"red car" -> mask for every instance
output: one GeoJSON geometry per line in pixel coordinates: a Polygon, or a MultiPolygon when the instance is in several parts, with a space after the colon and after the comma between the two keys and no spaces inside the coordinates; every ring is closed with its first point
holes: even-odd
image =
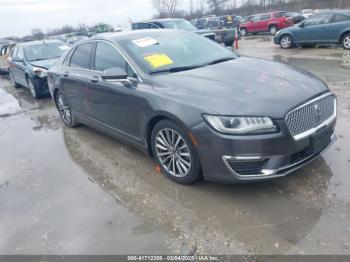
{"type": "Polygon", "coordinates": [[[250,16],[246,22],[240,24],[240,30],[242,37],[249,33],[270,32],[270,34],[275,35],[278,30],[294,25],[293,19],[288,12],[278,11],[280,12],[275,12],[250,16]]]}

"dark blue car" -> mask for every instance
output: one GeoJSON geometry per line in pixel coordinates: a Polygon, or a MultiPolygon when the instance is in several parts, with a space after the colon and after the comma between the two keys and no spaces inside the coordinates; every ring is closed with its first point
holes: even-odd
{"type": "Polygon", "coordinates": [[[21,43],[15,46],[8,60],[10,77],[13,85],[17,88],[23,86],[28,88],[34,98],[38,98],[41,96],[49,93],[47,82],[47,71],[60,57],[68,47],[64,42],[55,40],[47,40],[43,41],[36,41],[21,43]]]}
{"type": "Polygon", "coordinates": [[[291,48],[297,44],[305,45],[328,44],[341,44],[344,49],[350,49],[350,10],[332,11],[320,13],[294,26],[279,31],[274,38],[274,43],[286,49],[291,48]]]}

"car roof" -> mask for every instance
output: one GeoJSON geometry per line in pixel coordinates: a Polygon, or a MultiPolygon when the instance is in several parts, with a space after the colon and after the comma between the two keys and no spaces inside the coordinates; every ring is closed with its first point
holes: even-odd
{"type": "Polygon", "coordinates": [[[17,44],[17,46],[27,47],[30,46],[43,44],[54,43],[64,43],[63,41],[57,40],[36,40],[38,41],[33,41],[25,42],[17,44]]]}
{"type": "Polygon", "coordinates": [[[136,22],[134,23],[145,23],[160,22],[173,21],[186,20],[182,18],[166,18],[164,19],[153,19],[144,21],[136,22]]]}
{"type": "Polygon", "coordinates": [[[343,10],[344,9],[340,10],[320,10],[319,12],[315,13],[315,15],[320,14],[343,14],[350,15],[350,10],[345,10],[347,9],[343,10]]]}

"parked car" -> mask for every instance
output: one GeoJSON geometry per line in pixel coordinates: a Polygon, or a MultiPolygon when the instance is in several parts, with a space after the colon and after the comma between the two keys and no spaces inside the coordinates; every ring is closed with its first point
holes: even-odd
{"type": "Polygon", "coordinates": [[[184,19],[173,18],[169,19],[159,19],[141,22],[132,23],[132,30],[149,29],[175,29],[189,31],[193,32],[197,34],[215,41],[216,39],[215,33],[209,30],[199,30],[195,27],[188,21],[184,19]]]}
{"type": "Polygon", "coordinates": [[[9,67],[7,59],[11,53],[13,48],[16,44],[14,41],[6,40],[2,40],[4,41],[0,41],[0,75],[3,74],[8,74],[9,70],[8,72],[9,67]]]}
{"type": "Polygon", "coordinates": [[[21,43],[16,45],[8,59],[9,65],[9,71],[12,84],[16,88],[23,86],[28,88],[35,99],[49,93],[47,82],[47,71],[60,57],[65,50],[69,48],[64,42],[56,40],[45,40],[43,41],[36,41],[21,43]]]}
{"type": "Polygon", "coordinates": [[[350,49],[350,11],[331,11],[329,12],[319,13],[295,26],[281,30],[274,36],[274,43],[281,46],[283,48],[290,48],[298,44],[304,45],[305,44],[309,45],[322,44],[341,44],[344,49],[350,49]]]}
{"type": "Polygon", "coordinates": [[[293,19],[289,16],[288,12],[281,11],[275,12],[255,15],[249,18],[249,21],[240,24],[240,32],[242,36],[244,36],[250,33],[268,32],[273,35],[279,30],[290,26],[294,25],[293,19]]]}
{"type": "Polygon", "coordinates": [[[108,35],[81,42],[69,50],[48,72],[48,82],[51,94],[63,121],[69,128],[81,123],[88,125],[136,147],[153,157],[163,173],[176,182],[188,184],[201,178],[226,182],[262,180],[284,176],[315,159],[331,144],[336,120],[336,99],[325,83],[310,73],[282,64],[266,60],[238,56],[228,49],[209,40],[189,32],[176,30],[140,30],[108,35]]]}

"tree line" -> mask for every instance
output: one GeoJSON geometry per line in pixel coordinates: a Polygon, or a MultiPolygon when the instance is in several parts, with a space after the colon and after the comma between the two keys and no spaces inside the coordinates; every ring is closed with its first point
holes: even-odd
{"type": "Polygon", "coordinates": [[[305,9],[317,9],[350,8],[350,0],[203,0],[188,0],[185,4],[184,0],[151,0],[154,8],[157,11],[156,18],[179,17],[190,19],[208,15],[227,15],[227,14],[244,16],[262,12],[266,12],[275,10],[298,11],[305,9]],[[186,3],[188,7],[183,7],[186,3]]]}

